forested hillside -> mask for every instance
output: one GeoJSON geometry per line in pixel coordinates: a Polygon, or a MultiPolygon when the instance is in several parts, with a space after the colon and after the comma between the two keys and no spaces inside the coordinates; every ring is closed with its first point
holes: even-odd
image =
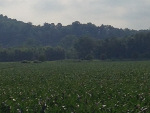
{"type": "Polygon", "coordinates": [[[7,47],[26,46],[48,46],[46,45],[52,46],[56,46],[61,43],[62,39],[64,41],[66,37],[71,36],[79,37],[84,36],[92,37],[96,39],[102,39],[114,37],[127,37],[132,35],[136,33],[138,31],[126,29],[121,29],[115,28],[109,25],[105,25],[97,26],[91,23],[83,24],[77,21],[72,23],[71,25],[64,26],[60,23],[59,23],[56,25],[53,23],[50,24],[45,22],[43,26],[35,26],[31,24],[33,23],[25,23],[20,21],[14,20],[16,19],[11,19],[6,16],[0,15],[0,43],[2,47],[7,47]]]}
{"type": "Polygon", "coordinates": [[[34,60],[41,60],[39,61],[70,59],[81,59],[86,60],[99,59],[103,60],[108,59],[150,59],[150,30],[139,30],[141,31],[126,29],[121,29],[115,28],[109,25],[105,25],[97,26],[91,23],[83,24],[77,21],[72,23],[71,25],[63,26],[60,22],[56,25],[53,23],[49,24],[45,22],[43,26],[36,26],[31,23],[26,23],[12,19],[11,19],[6,16],[0,15],[0,46],[1,44],[0,51],[0,61],[11,61],[34,60]]]}

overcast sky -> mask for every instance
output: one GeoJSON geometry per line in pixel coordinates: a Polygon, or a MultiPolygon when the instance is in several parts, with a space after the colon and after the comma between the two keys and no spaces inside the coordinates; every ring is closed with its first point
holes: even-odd
{"type": "Polygon", "coordinates": [[[49,23],[63,23],[61,24],[66,25],[70,24],[75,21],[79,21],[82,23],[86,23],[90,22],[99,26],[102,24],[107,25],[111,25],[115,27],[121,28],[140,29],[149,29],[150,27],[150,0],[0,0],[0,13],[4,15],[6,15],[10,18],[11,18],[26,22],[31,22],[36,25],[44,25],[42,24],[46,22],[49,23]]]}

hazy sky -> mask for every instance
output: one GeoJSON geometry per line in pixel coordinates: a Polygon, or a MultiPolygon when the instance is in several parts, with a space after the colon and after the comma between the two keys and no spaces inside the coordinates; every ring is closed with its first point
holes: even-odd
{"type": "Polygon", "coordinates": [[[82,23],[86,23],[90,22],[99,26],[102,24],[109,25],[120,28],[141,29],[149,29],[150,27],[150,0],[0,0],[0,13],[9,17],[12,18],[22,21],[27,22],[31,22],[36,25],[40,25],[38,24],[44,25],[42,24],[46,22],[49,23],[54,23],[56,24],[60,22],[64,25],[66,25],[70,24],[75,21],[79,21],[82,23]]]}

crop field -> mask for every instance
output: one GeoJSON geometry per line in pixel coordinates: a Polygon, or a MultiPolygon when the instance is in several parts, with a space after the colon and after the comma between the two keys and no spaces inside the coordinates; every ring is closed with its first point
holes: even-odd
{"type": "Polygon", "coordinates": [[[53,62],[31,63],[24,63],[16,62],[0,63],[0,113],[56,113],[54,112],[61,113],[111,113],[132,113],[143,113],[150,112],[150,61],[115,61],[111,62],[101,61],[80,61],[82,62],[74,61],[51,61],[53,62]]]}

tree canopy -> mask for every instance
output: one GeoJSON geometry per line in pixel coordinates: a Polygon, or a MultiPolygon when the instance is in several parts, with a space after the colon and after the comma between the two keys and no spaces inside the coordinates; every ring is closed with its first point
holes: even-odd
{"type": "Polygon", "coordinates": [[[71,35],[77,37],[87,36],[88,37],[92,37],[96,39],[102,39],[114,37],[120,37],[120,38],[129,36],[134,35],[137,31],[135,30],[119,29],[109,25],[105,25],[97,26],[91,23],[83,24],[82,24],[78,21],[73,22],[71,25],[64,26],[60,23],[59,22],[56,26],[54,23],[44,23],[43,26],[38,26],[32,25],[32,23],[31,22],[25,23],[20,21],[14,20],[16,19],[11,19],[6,16],[0,15],[0,45],[3,47],[7,47],[26,46],[57,46],[66,36],[71,35]]]}
{"type": "Polygon", "coordinates": [[[64,26],[59,22],[56,26],[54,23],[48,24],[50,23],[44,23],[43,26],[34,26],[31,22],[27,23],[8,18],[7,16],[0,15],[0,61],[11,61],[34,60],[38,60],[42,61],[49,60],[76,59],[90,60],[93,59],[99,59],[103,60],[108,59],[150,59],[150,30],[141,30],[139,31],[135,30],[114,28],[114,27],[109,25],[105,25],[97,26],[91,23],[83,24],[78,21],[73,22],[71,25],[64,26]]]}

